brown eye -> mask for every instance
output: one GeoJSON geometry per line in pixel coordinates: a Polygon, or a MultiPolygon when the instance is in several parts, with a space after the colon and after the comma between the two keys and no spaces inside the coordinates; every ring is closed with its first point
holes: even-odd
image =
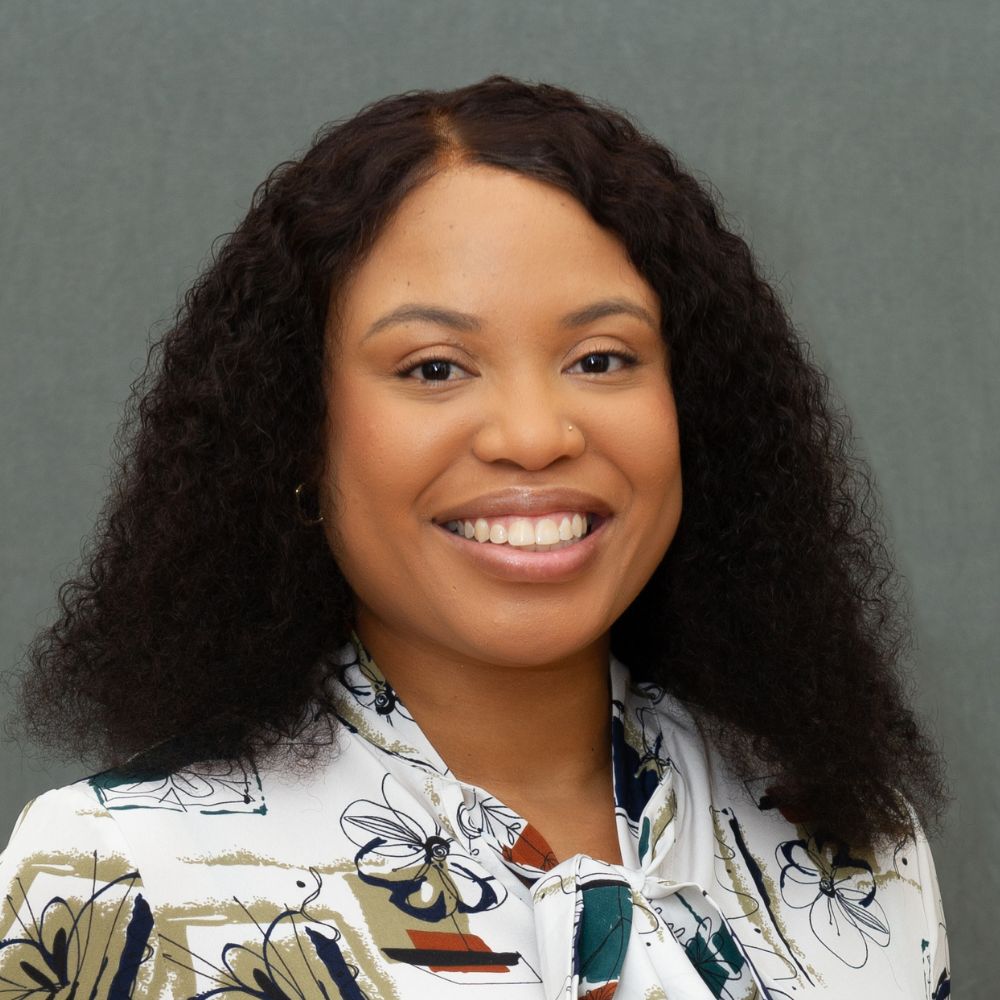
{"type": "Polygon", "coordinates": [[[413,380],[421,383],[440,382],[449,382],[468,377],[468,373],[456,362],[443,358],[430,358],[424,361],[412,364],[397,370],[397,374],[400,378],[413,380]]]}
{"type": "Polygon", "coordinates": [[[636,357],[621,351],[597,351],[588,353],[578,360],[569,370],[572,371],[576,370],[584,374],[603,374],[625,368],[632,367],[637,361],[636,357]]]}
{"type": "Polygon", "coordinates": [[[451,374],[452,366],[450,362],[439,360],[431,360],[421,364],[419,369],[421,374],[421,377],[429,381],[447,380],[451,374]]]}
{"type": "Polygon", "coordinates": [[[580,361],[582,369],[585,373],[604,373],[609,369],[610,363],[609,355],[598,353],[588,355],[580,361]]]}

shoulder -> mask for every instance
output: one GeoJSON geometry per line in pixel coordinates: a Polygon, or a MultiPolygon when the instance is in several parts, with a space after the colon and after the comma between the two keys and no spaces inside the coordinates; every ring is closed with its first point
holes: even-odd
{"type": "Polygon", "coordinates": [[[736,779],[691,712],[680,702],[651,684],[634,684],[633,718],[647,757],[655,755],[673,778],[677,794],[677,833],[673,848],[678,875],[697,881],[714,898],[737,938],[751,948],[756,966],[783,970],[788,979],[862,989],[878,982],[882,995],[944,997],[950,987],[948,946],[939,888],[930,847],[914,816],[915,835],[873,848],[859,847],[822,834],[800,818],[782,811],[771,792],[775,779],[763,764],[757,777],[736,779]]]}
{"type": "Polygon", "coordinates": [[[0,883],[8,901],[47,893],[67,897],[91,896],[103,885],[103,895],[113,894],[112,885],[127,890],[139,880],[136,860],[119,824],[86,779],[44,793],[29,802],[20,813],[6,847],[0,854],[0,883]]]}
{"type": "Polygon", "coordinates": [[[18,817],[6,848],[0,855],[0,871],[5,873],[25,859],[36,856],[50,856],[54,850],[58,854],[90,854],[98,847],[123,847],[121,837],[113,818],[84,780],[45,792],[27,803],[18,817]]]}
{"type": "Polygon", "coordinates": [[[342,815],[363,788],[379,789],[373,777],[377,758],[361,754],[306,775],[232,764],[189,763],[167,773],[150,768],[109,771],[41,796],[26,807],[0,864],[6,899],[0,896],[0,979],[33,996],[42,983],[79,985],[77,996],[109,996],[110,978],[136,989],[120,995],[193,996],[213,991],[257,996],[310,995],[318,988],[333,996],[345,994],[372,960],[367,944],[356,936],[367,921],[365,907],[384,900],[361,881],[355,861],[357,846],[342,829],[342,815]],[[268,954],[281,954],[281,969],[271,971],[268,954]],[[291,951],[285,950],[292,939],[303,943],[291,951]]]}
{"type": "Polygon", "coordinates": [[[136,759],[120,769],[108,770],[43,793],[25,805],[0,856],[0,880],[6,893],[24,894],[30,884],[60,884],[59,893],[80,893],[74,879],[88,883],[110,882],[127,877],[138,881],[140,870],[149,890],[167,885],[160,870],[179,862],[203,839],[205,819],[230,820],[225,835],[232,841],[233,821],[245,817],[259,818],[267,812],[260,779],[255,770],[235,763],[189,764],[170,771],[150,767],[148,760],[136,759]]]}
{"type": "Polygon", "coordinates": [[[43,986],[54,989],[74,983],[94,988],[90,995],[99,995],[102,963],[114,970],[116,983],[134,984],[142,964],[149,962],[153,937],[153,916],[133,857],[115,821],[83,782],[48,791],[29,802],[19,817],[7,847],[0,856],[0,980],[32,996],[43,986]]]}

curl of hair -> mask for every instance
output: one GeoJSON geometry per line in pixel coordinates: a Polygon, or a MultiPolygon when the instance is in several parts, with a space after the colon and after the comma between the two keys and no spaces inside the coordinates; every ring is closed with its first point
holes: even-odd
{"type": "Polygon", "coordinates": [[[155,344],[127,408],[112,487],[78,576],[59,588],[60,615],[29,647],[19,703],[34,740],[113,764],[183,734],[202,757],[258,760],[279,755],[307,764],[331,741],[308,715],[316,663],[348,638],[352,622],[351,594],[320,532],[298,518],[293,487],[320,470],[325,419],[324,334],[330,296],[364,257],[403,197],[434,172],[455,163],[487,164],[526,175],[567,190],[620,241],[660,298],[680,430],[685,503],[676,537],[653,577],[612,630],[612,647],[639,679],[657,681],[689,706],[738,777],[769,775],[769,794],[786,810],[858,844],[912,831],[911,810],[926,825],[939,817],[943,795],[938,755],[908,705],[898,666],[909,645],[903,604],[866,466],[852,455],[850,427],[743,240],[727,230],[712,196],[623,114],[557,87],[495,77],[451,92],[413,92],[377,102],[343,123],[327,126],[302,158],[279,165],[255,193],[248,214],[186,296],[172,329],[155,344]]]}

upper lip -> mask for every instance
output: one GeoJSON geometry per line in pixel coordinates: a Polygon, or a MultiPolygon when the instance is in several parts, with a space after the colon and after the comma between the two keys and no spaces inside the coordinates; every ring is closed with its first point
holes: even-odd
{"type": "Polygon", "coordinates": [[[435,516],[434,521],[438,523],[482,517],[523,516],[528,517],[562,511],[576,511],[595,514],[601,517],[611,516],[611,509],[607,502],[585,491],[567,487],[511,487],[487,493],[459,503],[435,516]]]}

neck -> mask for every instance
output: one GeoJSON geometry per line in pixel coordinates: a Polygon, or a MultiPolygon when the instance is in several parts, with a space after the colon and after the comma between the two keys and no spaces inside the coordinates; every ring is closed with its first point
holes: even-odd
{"type": "Polygon", "coordinates": [[[548,800],[597,786],[604,789],[610,782],[610,701],[607,635],[569,656],[541,665],[497,665],[460,656],[450,651],[384,629],[360,616],[357,631],[373,659],[442,759],[459,779],[488,790],[513,807],[516,801],[548,800]]]}

